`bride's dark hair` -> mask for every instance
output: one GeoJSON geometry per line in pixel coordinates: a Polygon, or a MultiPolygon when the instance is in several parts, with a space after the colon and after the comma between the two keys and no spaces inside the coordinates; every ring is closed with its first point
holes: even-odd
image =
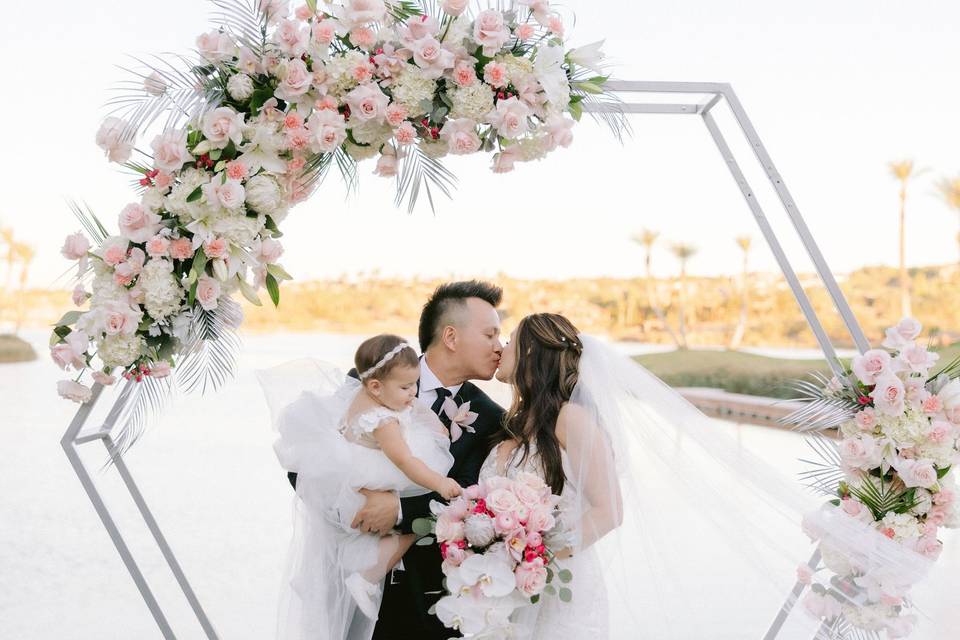
{"type": "Polygon", "coordinates": [[[578,379],[582,345],[578,337],[578,329],[566,318],[560,314],[541,313],[524,317],[518,325],[515,337],[516,358],[513,379],[516,391],[512,406],[505,416],[503,429],[495,435],[496,442],[511,438],[519,441],[524,462],[530,454],[533,444],[547,483],[556,495],[564,489],[565,477],[561,460],[561,446],[556,434],[557,418],[562,407],[570,398],[578,379]]]}

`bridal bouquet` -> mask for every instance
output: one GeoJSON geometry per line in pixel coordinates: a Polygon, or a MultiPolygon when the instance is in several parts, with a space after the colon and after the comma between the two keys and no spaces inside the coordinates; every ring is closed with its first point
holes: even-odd
{"type": "Polygon", "coordinates": [[[440,546],[448,594],[437,602],[434,612],[446,626],[472,637],[499,637],[510,625],[510,616],[518,608],[537,602],[542,595],[555,595],[565,602],[572,598],[570,588],[554,586],[554,580],[567,585],[572,579],[572,573],[557,566],[555,554],[573,543],[559,521],[558,496],[552,495],[550,488],[536,475],[521,472],[515,479],[493,477],[467,489],[464,494],[446,506],[434,503],[435,520],[432,530],[440,546]]]}
{"type": "Polygon", "coordinates": [[[186,377],[216,386],[232,372],[239,310],[230,297],[238,291],[256,305],[263,288],[278,305],[281,282],[290,277],[278,262],[282,254],[279,226],[292,206],[308,197],[333,165],[352,188],[359,162],[377,157],[375,174],[397,179],[397,203],[408,195],[411,210],[423,186],[432,204],[431,184],[448,194],[454,177],[438,160],[441,156],[492,152],[494,172],[510,171],[516,162],[535,160],[572,141],[571,129],[588,102],[605,106],[603,118],[618,132],[624,123],[618,100],[605,89],[600,42],[577,49],[565,49],[566,24],[547,0],[522,0],[473,11],[466,0],[435,2],[356,0],[306,3],[291,13],[288,0],[212,0],[219,27],[196,38],[197,57],[156,58],[111,104],[117,108],[98,130],[96,140],[108,159],[134,173],[138,197],[120,210],[112,233],[91,213],[75,209],[87,232],[69,235],[61,253],[80,266],[73,302],[79,307],[58,321],[50,341],[55,363],[80,375],[59,384],[60,395],[79,402],[90,400],[92,390],[79,382],[87,369],[101,385],[115,382],[114,372],[141,383],[163,378],[190,357],[194,362],[186,377]],[[166,123],[144,149],[136,139],[163,115],[166,123]]]}
{"type": "Polygon", "coordinates": [[[808,385],[806,399],[817,404],[820,423],[839,427],[839,445],[822,447],[827,441],[820,439],[820,449],[827,459],[807,476],[813,478],[815,487],[834,496],[829,506],[806,523],[808,534],[821,541],[821,550],[829,585],[813,583],[818,568],[800,567],[801,580],[813,586],[805,601],[806,609],[827,621],[843,616],[852,626],[872,631],[887,630],[890,637],[902,637],[911,631],[915,617],[905,614],[907,589],[923,575],[914,569],[936,560],[943,547],[937,536],[940,527],[960,527],[954,466],[960,459],[960,358],[932,375],[931,371],[940,357],[917,342],[922,326],[914,319],[905,319],[887,331],[882,349],[874,349],[854,358],[844,383],[837,377],[818,388],[808,385]],[[845,543],[832,538],[828,532],[837,528],[823,525],[825,518],[853,531],[849,520],[858,521],[899,546],[900,553],[885,552],[872,542],[882,561],[868,564],[868,552],[849,547],[850,536],[843,535],[845,543]]]}

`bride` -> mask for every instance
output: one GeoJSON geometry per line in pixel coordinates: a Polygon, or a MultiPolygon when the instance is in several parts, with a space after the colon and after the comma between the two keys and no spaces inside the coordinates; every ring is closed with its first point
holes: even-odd
{"type": "MultiPolygon", "coordinates": [[[[501,637],[560,640],[747,638],[763,636],[796,582],[796,566],[807,559],[812,548],[800,527],[801,514],[817,503],[770,467],[739,448],[732,437],[648,371],[595,338],[584,336],[562,315],[542,313],[522,318],[503,353],[497,378],[513,387],[514,400],[501,429],[495,434],[479,479],[530,472],[539,475],[561,498],[561,527],[573,533],[571,545],[558,554],[558,566],[573,573],[571,602],[547,596],[513,614],[512,629],[501,637]]],[[[815,622],[794,615],[793,628],[783,628],[776,638],[812,638],[817,634],[815,622]]]]}

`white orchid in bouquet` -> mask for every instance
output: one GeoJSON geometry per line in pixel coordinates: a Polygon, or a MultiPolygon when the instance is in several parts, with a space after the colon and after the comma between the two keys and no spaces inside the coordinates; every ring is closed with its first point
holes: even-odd
{"type": "MultiPolygon", "coordinates": [[[[806,608],[818,617],[874,632],[885,631],[889,637],[903,637],[911,631],[915,617],[908,613],[908,589],[921,576],[905,567],[935,561],[942,550],[938,529],[960,527],[954,467],[960,459],[960,358],[934,372],[939,356],[917,341],[923,327],[915,320],[908,317],[887,331],[881,349],[873,349],[853,358],[849,370],[831,380],[819,377],[819,384],[801,382],[796,385],[809,405],[786,419],[809,431],[837,428],[839,439],[836,443],[815,432],[811,444],[821,459],[812,463],[815,467],[804,474],[811,486],[832,498],[829,505],[806,524],[809,535],[820,542],[823,566],[800,568],[801,580],[813,586],[805,601],[806,608]],[[825,518],[847,528],[854,520],[897,545],[896,551],[909,560],[872,563],[855,559],[860,551],[834,541],[821,524],[825,518]],[[830,579],[825,586],[813,580],[820,569],[830,579]]],[[[896,556],[891,546],[884,559],[896,556]]]]}
{"type": "Polygon", "coordinates": [[[511,628],[510,616],[519,608],[538,602],[543,595],[555,596],[566,602],[574,595],[567,586],[555,586],[554,580],[567,585],[572,579],[572,572],[559,566],[557,554],[573,545],[572,535],[560,523],[559,500],[540,477],[529,473],[519,473],[516,478],[492,477],[466,489],[463,495],[445,505],[431,504],[435,518],[415,520],[414,530],[430,543],[433,535],[439,544],[448,594],[436,602],[435,613],[446,626],[474,638],[500,637],[511,628]]]}
{"type": "MultiPolygon", "coordinates": [[[[123,88],[95,137],[108,159],[134,172],[139,198],[120,210],[114,234],[90,211],[74,207],[87,233],[68,237],[62,254],[80,266],[74,303],[87,309],[68,312],[56,325],[51,341],[54,359],[62,368],[79,372],[77,379],[60,384],[60,395],[84,403],[93,393],[79,379],[89,369],[98,384],[113,382],[116,374],[141,384],[147,404],[158,405],[170,383],[161,384],[175,367],[189,386],[219,386],[233,371],[240,312],[232,297],[237,291],[256,305],[264,288],[275,305],[279,303],[281,282],[291,278],[278,262],[283,250],[279,228],[291,208],[313,192],[332,166],[337,166],[350,190],[356,187],[358,162],[376,158],[375,174],[397,180],[397,204],[408,198],[411,211],[423,190],[433,206],[433,187],[448,195],[456,178],[438,159],[448,154],[493,153],[493,171],[510,171],[517,162],[536,160],[572,142],[572,127],[587,103],[603,103],[600,115],[619,137],[627,126],[618,98],[607,91],[600,43],[577,49],[565,49],[565,23],[546,0],[525,0],[472,7],[465,0],[423,1],[350,0],[318,3],[310,0],[293,11],[285,0],[212,0],[218,26],[196,38],[197,58],[159,56],[123,88]],[[164,115],[163,128],[146,136],[147,148],[138,141],[164,115]]],[[[134,423],[145,413],[138,401],[134,423]]]]}

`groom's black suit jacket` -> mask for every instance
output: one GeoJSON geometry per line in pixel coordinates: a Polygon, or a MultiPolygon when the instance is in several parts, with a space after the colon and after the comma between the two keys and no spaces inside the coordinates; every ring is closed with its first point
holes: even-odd
{"type": "MultiPolygon", "coordinates": [[[[438,545],[434,543],[426,546],[414,545],[403,558],[404,571],[396,571],[387,576],[384,595],[373,640],[444,640],[459,634],[444,627],[437,617],[427,612],[443,594],[442,560],[438,545]]],[[[473,433],[464,429],[460,438],[449,447],[455,462],[448,475],[465,488],[477,483],[481,467],[487,455],[489,437],[501,427],[505,411],[473,383],[465,382],[453,398],[459,406],[470,401],[470,410],[479,414],[471,426],[473,433]]],[[[413,520],[430,516],[430,500],[443,500],[436,493],[423,496],[401,499],[402,520],[399,527],[402,533],[411,533],[413,520]]],[[[296,473],[289,473],[288,477],[292,485],[296,488],[296,473]]],[[[349,375],[358,377],[354,369],[349,375]]]]}

